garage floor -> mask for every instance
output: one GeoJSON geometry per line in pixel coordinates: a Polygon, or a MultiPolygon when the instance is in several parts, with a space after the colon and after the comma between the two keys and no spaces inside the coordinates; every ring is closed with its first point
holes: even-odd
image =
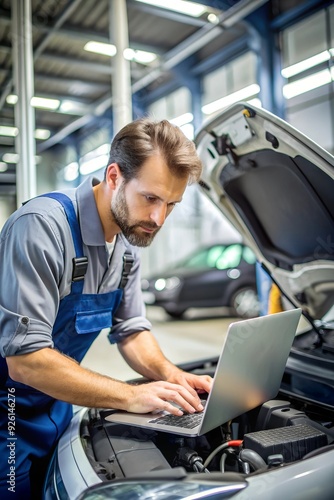
{"type": "MultiPolygon", "coordinates": [[[[147,316],[153,324],[153,331],[166,357],[177,364],[212,357],[219,355],[225,333],[229,324],[235,319],[228,316],[224,317],[220,314],[216,315],[214,310],[190,311],[183,321],[170,319],[162,309],[155,307],[147,308],[147,316]]],[[[103,331],[96,340],[83,360],[82,365],[100,373],[122,380],[135,378],[139,375],[128,366],[120,355],[115,345],[111,345],[107,338],[107,331],[103,331]]]]}

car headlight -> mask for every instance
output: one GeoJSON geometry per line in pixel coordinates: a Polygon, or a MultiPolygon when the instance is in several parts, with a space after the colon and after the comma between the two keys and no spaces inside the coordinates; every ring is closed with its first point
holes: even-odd
{"type": "Polygon", "coordinates": [[[238,269],[234,268],[233,269],[229,269],[227,272],[228,277],[231,279],[237,279],[239,278],[241,273],[240,272],[238,269]]]}
{"type": "Polygon", "coordinates": [[[173,290],[179,286],[181,281],[178,277],[174,276],[169,278],[163,279],[165,278],[160,278],[156,280],[154,286],[157,291],[169,290],[173,290]]]}

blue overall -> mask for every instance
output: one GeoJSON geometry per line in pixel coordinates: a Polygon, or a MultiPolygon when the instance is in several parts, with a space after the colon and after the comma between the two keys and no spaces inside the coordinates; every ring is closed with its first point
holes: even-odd
{"type": "MultiPolygon", "coordinates": [[[[71,420],[72,414],[72,405],[56,400],[41,392],[23,384],[14,381],[9,377],[6,360],[0,357],[0,461],[1,467],[0,478],[0,499],[34,500],[38,498],[32,487],[30,491],[30,468],[33,463],[49,456],[59,438],[71,420]]],[[[84,272],[72,281],[70,294],[61,300],[53,331],[54,348],[80,362],[101,330],[112,326],[112,318],[122,299],[122,289],[120,288],[112,292],[101,294],[83,294],[84,272]]],[[[44,195],[56,199],[64,208],[72,234],[76,256],[74,260],[79,263],[85,259],[80,229],[72,202],[66,195],[59,193],[51,193],[44,195]]],[[[52,377],[52,366],[49,374],[44,375],[52,377]]]]}

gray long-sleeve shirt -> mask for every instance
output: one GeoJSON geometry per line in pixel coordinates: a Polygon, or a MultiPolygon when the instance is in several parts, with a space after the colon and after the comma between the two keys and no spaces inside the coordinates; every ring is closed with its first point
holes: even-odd
{"type": "MultiPolygon", "coordinates": [[[[62,206],[55,200],[45,197],[37,197],[17,210],[7,221],[0,234],[0,354],[4,356],[29,353],[45,347],[53,347],[52,330],[56,318],[60,300],[71,292],[72,260],[75,256],[71,232],[62,206]]],[[[112,257],[109,264],[104,234],[93,194],[92,186],[100,182],[95,179],[87,179],[77,188],[63,191],[72,200],[80,222],[84,253],[88,258],[88,267],[84,282],[84,293],[105,293],[118,289],[121,278],[124,252],[128,247],[135,259],[125,287],[121,304],[116,312],[110,338],[112,342],[118,342],[127,336],[140,331],[151,329],[151,325],[145,316],[145,308],[142,298],[140,282],[140,265],[139,250],[131,246],[121,234],[118,235],[112,257]]]]}

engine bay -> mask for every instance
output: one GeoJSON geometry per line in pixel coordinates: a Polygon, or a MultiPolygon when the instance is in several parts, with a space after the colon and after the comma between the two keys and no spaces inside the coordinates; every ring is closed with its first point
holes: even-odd
{"type": "Polygon", "coordinates": [[[219,474],[221,478],[231,474],[246,476],[262,473],[280,467],[287,467],[291,464],[331,449],[334,438],[334,410],[328,405],[318,403],[284,393],[279,393],[277,397],[202,436],[194,437],[185,437],[167,433],[147,430],[108,422],[105,418],[108,414],[107,410],[89,409],[81,424],[81,440],[87,456],[94,470],[102,481],[110,481],[127,478],[144,477],[170,477],[181,472],[185,474],[219,474]]]}

